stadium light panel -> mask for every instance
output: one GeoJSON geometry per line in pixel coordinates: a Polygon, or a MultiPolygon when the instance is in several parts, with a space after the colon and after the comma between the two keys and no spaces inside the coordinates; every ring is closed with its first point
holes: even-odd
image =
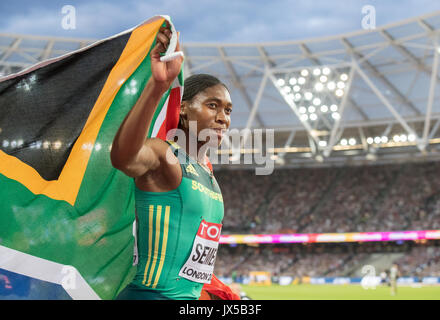
{"type": "Polygon", "coordinates": [[[332,118],[336,120],[339,120],[340,118],[340,114],[337,112],[333,112],[332,114],[332,118]]]}
{"type": "Polygon", "coordinates": [[[315,84],[315,90],[319,92],[320,92],[322,91],[324,87],[322,83],[319,82],[315,84]]]}
{"type": "Polygon", "coordinates": [[[313,73],[315,76],[319,76],[321,74],[321,70],[319,68],[315,68],[313,71],[313,73]]]}
{"type": "Polygon", "coordinates": [[[313,96],[314,95],[310,92],[306,92],[304,95],[305,99],[309,101],[312,100],[313,96]]]}
{"type": "Polygon", "coordinates": [[[321,103],[321,99],[317,98],[314,98],[313,100],[313,104],[316,106],[320,105],[321,103]]]}

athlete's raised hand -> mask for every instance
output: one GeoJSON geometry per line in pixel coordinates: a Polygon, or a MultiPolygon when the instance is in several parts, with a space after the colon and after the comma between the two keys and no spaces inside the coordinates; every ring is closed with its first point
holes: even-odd
{"type": "MultiPolygon", "coordinates": [[[[183,60],[183,57],[179,57],[171,61],[165,62],[160,61],[161,53],[165,53],[167,49],[170,42],[171,34],[170,26],[168,21],[166,21],[166,27],[162,26],[159,31],[157,35],[157,39],[156,44],[151,53],[151,65],[152,77],[156,83],[168,87],[172,84],[173,80],[177,77],[180,71],[183,60]]],[[[177,42],[176,51],[180,51],[179,34],[178,32],[178,38],[177,42]]]]}

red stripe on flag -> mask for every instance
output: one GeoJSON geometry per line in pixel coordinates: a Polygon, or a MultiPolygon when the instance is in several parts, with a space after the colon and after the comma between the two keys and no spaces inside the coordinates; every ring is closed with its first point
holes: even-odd
{"type": "Polygon", "coordinates": [[[181,87],[176,87],[171,90],[169,96],[166,115],[165,119],[160,128],[156,136],[157,137],[163,140],[166,140],[166,135],[169,130],[176,129],[178,125],[179,121],[180,111],[181,99],[181,95],[180,93],[181,87]]]}

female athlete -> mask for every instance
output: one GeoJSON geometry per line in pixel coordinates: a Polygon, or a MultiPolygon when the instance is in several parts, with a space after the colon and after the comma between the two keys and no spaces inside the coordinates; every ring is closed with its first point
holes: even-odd
{"type": "MultiPolygon", "coordinates": [[[[138,100],[122,123],[114,139],[111,152],[112,165],[134,179],[135,185],[135,199],[137,230],[136,234],[138,254],[137,272],[132,282],[119,293],[117,299],[199,299],[204,284],[209,284],[212,280],[219,281],[213,275],[214,266],[224,211],[222,195],[216,180],[206,162],[206,151],[203,147],[205,143],[214,143],[220,144],[224,134],[230,125],[232,106],[230,94],[226,86],[213,76],[207,75],[194,75],[185,80],[184,92],[181,105],[179,128],[185,138],[180,135],[177,141],[154,138],[150,139],[147,136],[155,110],[162,96],[171,85],[180,72],[183,58],[167,62],[160,62],[160,53],[165,52],[170,40],[171,33],[168,26],[160,29],[156,44],[151,53],[151,76],[138,100]],[[210,133],[206,141],[197,141],[202,132],[210,133]]],[[[180,50],[179,42],[175,50],[180,50]]]]}

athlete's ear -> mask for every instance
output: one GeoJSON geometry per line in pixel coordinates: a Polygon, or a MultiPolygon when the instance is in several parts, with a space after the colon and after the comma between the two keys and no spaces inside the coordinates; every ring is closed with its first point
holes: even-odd
{"type": "Polygon", "coordinates": [[[188,105],[187,101],[183,101],[181,102],[180,115],[181,117],[186,120],[187,118],[187,111],[188,105]]]}
{"type": "Polygon", "coordinates": [[[180,116],[179,118],[183,127],[189,127],[185,124],[187,124],[187,111],[188,105],[187,101],[182,101],[180,111],[180,116]]]}

